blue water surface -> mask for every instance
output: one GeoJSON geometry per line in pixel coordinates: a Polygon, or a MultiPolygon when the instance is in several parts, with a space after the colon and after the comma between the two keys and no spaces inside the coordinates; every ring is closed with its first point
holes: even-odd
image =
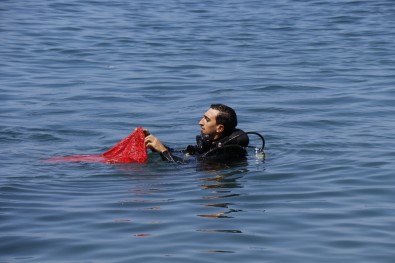
{"type": "MultiPolygon", "coordinates": [[[[394,262],[395,228],[394,184],[395,128],[395,3],[390,0],[339,0],[271,1],[115,0],[57,0],[23,1],[1,0],[0,8],[0,262],[325,262],[394,262]],[[111,165],[100,163],[49,163],[44,161],[54,156],[102,153],[139,126],[145,127],[170,146],[180,148],[193,143],[199,131],[198,121],[212,103],[224,103],[237,109],[240,129],[262,133],[266,139],[266,161],[256,156],[252,150],[246,161],[232,166],[203,168],[193,164],[180,166],[164,162],[156,153],[150,153],[146,164],[111,165]]],[[[252,138],[252,146],[260,141],[252,138]]]]}

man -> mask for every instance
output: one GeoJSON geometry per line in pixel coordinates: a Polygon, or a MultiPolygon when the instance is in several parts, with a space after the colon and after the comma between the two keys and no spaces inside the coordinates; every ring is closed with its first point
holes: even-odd
{"type": "MultiPolygon", "coordinates": [[[[223,104],[212,104],[199,122],[201,129],[201,135],[197,137],[197,145],[189,145],[184,152],[191,155],[196,155],[201,159],[209,159],[221,161],[231,161],[243,158],[245,158],[246,152],[244,148],[248,146],[249,140],[248,136],[241,130],[236,128],[237,124],[237,115],[233,109],[223,104]]],[[[182,162],[182,158],[179,158],[173,155],[168,147],[161,143],[159,139],[146,130],[145,143],[146,147],[156,152],[159,152],[163,159],[173,162],[182,162]]]]}

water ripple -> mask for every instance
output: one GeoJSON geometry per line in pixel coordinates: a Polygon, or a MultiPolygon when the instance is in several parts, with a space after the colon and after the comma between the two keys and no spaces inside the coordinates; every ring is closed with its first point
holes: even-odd
{"type": "MultiPolygon", "coordinates": [[[[3,0],[0,9],[1,30],[0,53],[0,215],[1,225],[0,256],[4,262],[131,262],[240,262],[248,258],[248,262],[390,262],[394,257],[392,246],[394,238],[393,219],[394,122],[394,40],[395,10],[392,1],[279,1],[263,3],[259,1],[123,1],[17,1],[3,0]],[[43,161],[53,156],[101,153],[139,126],[147,127],[167,144],[179,148],[193,143],[199,131],[198,120],[209,105],[220,101],[237,109],[240,129],[263,133],[266,139],[265,160],[249,151],[248,160],[235,166],[199,167],[196,163],[180,166],[164,163],[156,153],[150,153],[148,164],[113,165],[79,163],[67,164],[50,164],[43,161]]],[[[251,145],[260,143],[252,138],[251,145]]]]}

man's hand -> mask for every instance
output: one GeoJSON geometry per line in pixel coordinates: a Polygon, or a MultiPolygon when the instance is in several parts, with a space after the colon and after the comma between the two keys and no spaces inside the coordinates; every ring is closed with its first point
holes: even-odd
{"type": "Polygon", "coordinates": [[[148,131],[147,131],[149,135],[145,137],[145,141],[144,141],[147,148],[154,150],[160,153],[167,151],[167,148],[162,144],[158,138],[152,135],[150,135],[148,131]]]}
{"type": "MultiPolygon", "coordinates": [[[[149,135],[150,135],[150,133],[148,129],[143,128],[143,132],[145,136],[145,137],[149,135]]],[[[135,128],[134,131],[135,131],[139,128],[135,128]]]]}

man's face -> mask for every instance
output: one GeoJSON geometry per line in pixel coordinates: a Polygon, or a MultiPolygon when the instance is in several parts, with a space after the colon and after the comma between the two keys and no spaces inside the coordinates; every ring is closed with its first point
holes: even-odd
{"type": "Polygon", "coordinates": [[[222,124],[217,124],[216,121],[216,117],[220,111],[213,109],[210,108],[204,115],[202,119],[200,120],[199,124],[201,127],[201,131],[204,135],[208,135],[210,140],[214,140],[218,138],[223,131],[224,128],[222,124]]]}

